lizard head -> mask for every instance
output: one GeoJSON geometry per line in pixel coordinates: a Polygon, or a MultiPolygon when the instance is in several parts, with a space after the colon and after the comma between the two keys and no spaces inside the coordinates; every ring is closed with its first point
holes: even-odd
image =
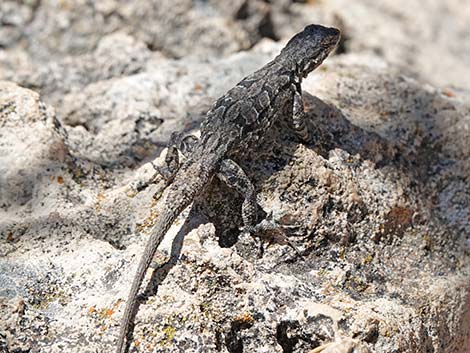
{"type": "Polygon", "coordinates": [[[340,37],[340,31],[335,28],[318,25],[309,25],[302,31],[296,34],[287,44],[281,52],[281,56],[283,56],[294,65],[297,71],[302,77],[306,77],[309,73],[319,66],[328,55],[338,44],[340,37]]]}

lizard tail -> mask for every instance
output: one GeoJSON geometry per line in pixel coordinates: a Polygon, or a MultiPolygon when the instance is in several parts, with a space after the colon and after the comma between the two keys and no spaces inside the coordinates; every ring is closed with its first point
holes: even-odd
{"type": "Polygon", "coordinates": [[[156,224],[157,233],[152,235],[152,237],[147,244],[143,254],[134,278],[129,294],[121,324],[118,344],[117,353],[121,353],[125,352],[125,348],[128,344],[125,345],[126,339],[136,305],[137,298],[140,287],[147,271],[152,261],[157,248],[166,233],[178,215],[171,212],[164,212],[156,224]]]}
{"type": "Polygon", "coordinates": [[[153,257],[164,236],[180,213],[191,204],[194,198],[205,186],[213,173],[211,167],[204,168],[196,163],[191,163],[180,170],[171,186],[165,203],[166,207],[162,214],[159,216],[153,232],[146,246],[133,281],[126,305],[124,315],[122,319],[117,349],[117,353],[124,353],[130,342],[126,342],[127,335],[136,305],[138,293],[146,273],[153,259],[153,257]],[[188,182],[188,177],[193,172],[192,182],[188,182]]]}

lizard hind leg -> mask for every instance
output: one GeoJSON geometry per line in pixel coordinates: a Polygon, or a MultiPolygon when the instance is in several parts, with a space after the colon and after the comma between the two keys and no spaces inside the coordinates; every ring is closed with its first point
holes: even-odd
{"type": "Polygon", "coordinates": [[[254,237],[264,239],[281,244],[286,244],[293,248],[298,253],[297,249],[291,244],[286,235],[291,229],[299,227],[282,225],[275,221],[270,213],[265,219],[258,223],[257,218],[258,205],[256,199],[256,192],[253,185],[241,167],[232,160],[226,158],[221,164],[217,177],[231,188],[235,190],[244,197],[242,208],[242,213],[243,227],[241,228],[242,234],[248,234],[254,237]]]}
{"type": "Polygon", "coordinates": [[[245,198],[242,205],[242,218],[244,227],[253,227],[257,222],[257,208],[256,193],[253,185],[241,167],[237,163],[230,159],[224,159],[221,164],[217,176],[218,178],[231,188],[235,190],[245,198]]]}

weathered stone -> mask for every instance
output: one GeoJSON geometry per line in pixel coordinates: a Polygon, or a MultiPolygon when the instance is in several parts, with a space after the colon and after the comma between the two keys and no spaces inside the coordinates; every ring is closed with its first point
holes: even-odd
{"type": "Polygon", "coordinates": [[[470,180],[470,95],[467,69],[468,33],[463,30],[470,16],[458,2],[428,1],[428,12],[422,5],[401,1],[383,3],[331,1],[136,1],[48,1],[1,2],[0,77],[18,83],[0,81],[0,352],[112,352],[125,301],[141,252],[158,214],[165,185],[149,162],[162,152],[173,131],[194,132],[213,101],[242,78],[276,55],[282,45],[262,38],[271,36],[262,31],[272,26],[272,37],[286,38],[308,22],[320,20],[343,26],[345,36],[338,53],[303,83],[309,126],[315,137],[311,146],[301,145],[287,124],[276,127],[258,147],[238,161],[255,183],[261,207],[283,223],[298,226],[290,238],[301,253],[302,259],[286,244],[265,244],[261,258],[259,244],[250,238],[239,239],[241,198],[215,181],[190,213],[186,212],[169,232],[155,260],[161,265],[153,272],[136,320],[133,345],[135,352],[311,352],[334,353],[356,352],[467,353],[470,349],[470,180]],[[439,85],[460,84],[464,88],[434,88],[423,81],[439,85]],[[259,42],[246,53],[229,54],[259,42]]]}

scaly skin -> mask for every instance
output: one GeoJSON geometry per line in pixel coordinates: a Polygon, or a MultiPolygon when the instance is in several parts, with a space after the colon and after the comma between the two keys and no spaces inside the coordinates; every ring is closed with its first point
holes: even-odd
{"type": "Polygon", "coordinates": [[[117,353],[125,352],[129,345],[126,338],[136,305],[138,292],[146,272],[162,239],[179,214],[190,205],[196,196],[202,192],[215,175],[246,197],[242,207],[242,216],[246,232],[254,233],[267,227],[265,223],[256,223],[256,196],[252,185],[242,170],[232,159],[259,142],[273,124],[286,117],[292,118],[292,127],[303,140],[308,141],[310,137],[305,126],[300,83],[303,78],[320,65],[337,44],[341,33],[336,29],[311,24],[291,39],[276,58],[257,71],[245,78],[215,102],[201,126],[201,138],[195,141],[188,154],[187,159],[175,173],[165,204],[165,209],[159,218],[142,257],[130,291],[121,325],[117,353]]]}

